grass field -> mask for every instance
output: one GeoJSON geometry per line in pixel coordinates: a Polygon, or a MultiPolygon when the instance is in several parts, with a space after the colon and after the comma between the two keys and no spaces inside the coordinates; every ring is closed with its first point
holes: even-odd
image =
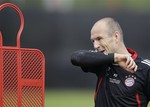
{"type": "MultiPolygon", "coordinates": [[[[94,90],[46,90],[45,97],[45,107],[94,107],[94,102],[93,98],[94,94],[94,90]]],[[[150,103],[149,106],[147,107],[150,107],[150,103]]]]}

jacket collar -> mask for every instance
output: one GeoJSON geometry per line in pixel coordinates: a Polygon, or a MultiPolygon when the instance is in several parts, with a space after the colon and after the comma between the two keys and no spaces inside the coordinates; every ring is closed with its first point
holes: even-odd
{"type": "Polygon", "coordinates": [[[130,48],[127,48],[128,51],[131,55],[132,53],[132,59],[135,60],[136,59],[138,55],[137,52],[136,52],[130,48]]]}

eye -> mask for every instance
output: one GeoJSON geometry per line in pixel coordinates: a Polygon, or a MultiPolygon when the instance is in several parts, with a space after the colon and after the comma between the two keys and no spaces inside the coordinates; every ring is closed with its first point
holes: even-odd
{"type": "Polygon", "coordinates": [[[97,37],[96,40],[100,41],[102,38],[101,37],[97,37]]]}

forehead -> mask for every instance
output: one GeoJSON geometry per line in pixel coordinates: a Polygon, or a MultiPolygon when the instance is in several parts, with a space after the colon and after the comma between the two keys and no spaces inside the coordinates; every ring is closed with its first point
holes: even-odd
{"type": "Polygon", "coordinates": [[[97,23],[92,27],[91,32],[91,39],[93,39],[99,37],[106,37],[108,33],[108,29],[106,25],[107,24],[101,23],[97,23]]]}

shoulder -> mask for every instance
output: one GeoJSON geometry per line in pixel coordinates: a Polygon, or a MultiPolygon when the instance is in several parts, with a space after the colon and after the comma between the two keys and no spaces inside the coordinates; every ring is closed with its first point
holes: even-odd
{"type": "Polygon", "coordinates": [[[150,60],[148,59],[146,59],[138,57],[135,61],[139,68],[141,68],[147,71],[150,71],[150,60]]]}
{"type": "Polygon", "coordinates": [[[150,60],[148,59],[143,59],[141,62],[141,63],[146,65],[146,66],[150,67],[150,60]]]}
{"type": "Polygon", "coordinates": [[[147,81],[150,75],[150,60],[141,58],[137,58],[135,61],[138,67],[137,72],[135,73],[138,77],[139,78],[143,81],[147,81]]]}

